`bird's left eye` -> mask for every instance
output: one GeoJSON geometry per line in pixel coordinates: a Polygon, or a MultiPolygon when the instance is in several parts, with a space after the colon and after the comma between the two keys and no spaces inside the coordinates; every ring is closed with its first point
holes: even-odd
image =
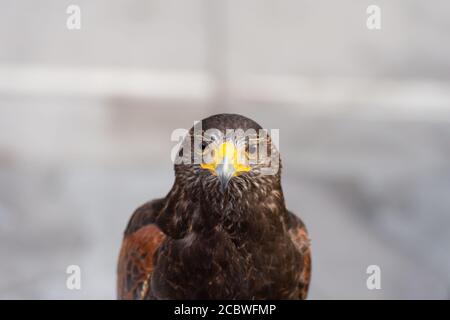
{"type": "Polygon", "coordinates": [[[251,143],[247,142],[245,146],[245,150],[249,155],[253,155],[255,154],[257,150],[257,146],[256,143],[251,143]]]}

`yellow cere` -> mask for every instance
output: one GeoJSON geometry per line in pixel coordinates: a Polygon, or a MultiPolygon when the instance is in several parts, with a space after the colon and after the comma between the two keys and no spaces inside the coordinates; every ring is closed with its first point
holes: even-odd
{"type": "Polygon", "coordinates": [[[218,147],[215,147],[212,151],[208,147],[205,152],[212,152],[210,157],[211,161],[207,163],[202,163],[201,168],[210,170],[214,174],[216,174],[216,169],[219,164],[223,163],[226,158],[233,166],[235,171],[232,176],[236,176],[241,173],[250,171],[251,167],[246,165],[245,163],[242,163],[238,160],[246,158],[239,154],[239,149],[231,142],[228,141],[223,143],[218,147]]]}

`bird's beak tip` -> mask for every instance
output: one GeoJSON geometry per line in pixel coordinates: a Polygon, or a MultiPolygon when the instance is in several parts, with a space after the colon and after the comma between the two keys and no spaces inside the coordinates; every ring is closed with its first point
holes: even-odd
{"type": "Polygon", "coordinates": [[[228,183],[226,182],[224,183],[220,182],[220,190],[222,193],[225,192],[226,188],[227,190],[228,183]]]}
{"type": "Polygon", "coordinates": [[[235,171],[233,167],[231,166],[222,166],[217,169],[218,177],[221,189],[223,191],[227,188],[231,179],[232,178],[235,171]]]}

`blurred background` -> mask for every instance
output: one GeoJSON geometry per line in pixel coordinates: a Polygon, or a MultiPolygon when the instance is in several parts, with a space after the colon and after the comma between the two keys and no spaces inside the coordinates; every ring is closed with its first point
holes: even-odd
{"type": "Polygon", "coordinates": [[[302,218],[309,228],[313,251],[313,275],[309,299],[381,299],[450,298],[450,5],[449,1],[389,0],[294,0],[194,1],[152,0],[70,0],[12,1],[0,0],[0,299],[76,299],[115,298],[115,268],[123,231],[134,208],[148,200],[166,195],[174,180],[170,152],[176,143],[169,138],[175,128],[190,128],[194,122],[214,113],[235,112],[253,118],[265,128],[280,128],[280,145],[283,162],[283,185],[288,207],[302,218]],[[82,267],[81,290],[66,289],[66,266],[73,264],[82,267]],[[366,268],[373,263],[381,267],[381,290],[366,289],[366,268]],[[81,7],[81,30],[68,30],[66,9],[71,3],[81,7]],[[381,31],[366,28],[367,6],[374,4],[381,8],[381,31]]]}

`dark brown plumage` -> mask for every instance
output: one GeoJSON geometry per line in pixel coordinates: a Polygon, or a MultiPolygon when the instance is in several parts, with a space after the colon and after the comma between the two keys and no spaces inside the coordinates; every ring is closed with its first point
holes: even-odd
{"type": "MultiPolygon", "coordinates": [[[[118,264],[118,298],[125,299],[304,299],[307,295],[311,272],[311,257],[309,241],[306,229],[301,220],[286,209],[280,181],[280,169],[275,175],[263,175],[260,170],[271,163],[266,161],[251,166],[225,179],[220,179],[227,171],[216,165],[216,172],[198,164],[175,164],[175,183],[165,198],[151,201],[137,209],[131,218],[125,232],[118,264]]],[[[261,129],[257,123],[240,115],[220,114],[202,120],[203,133],[212,127],[224,132],[228,129],[261,129]]],[[[279,157],[278,152],[269,139],[269,154],[279,157]]]]}

